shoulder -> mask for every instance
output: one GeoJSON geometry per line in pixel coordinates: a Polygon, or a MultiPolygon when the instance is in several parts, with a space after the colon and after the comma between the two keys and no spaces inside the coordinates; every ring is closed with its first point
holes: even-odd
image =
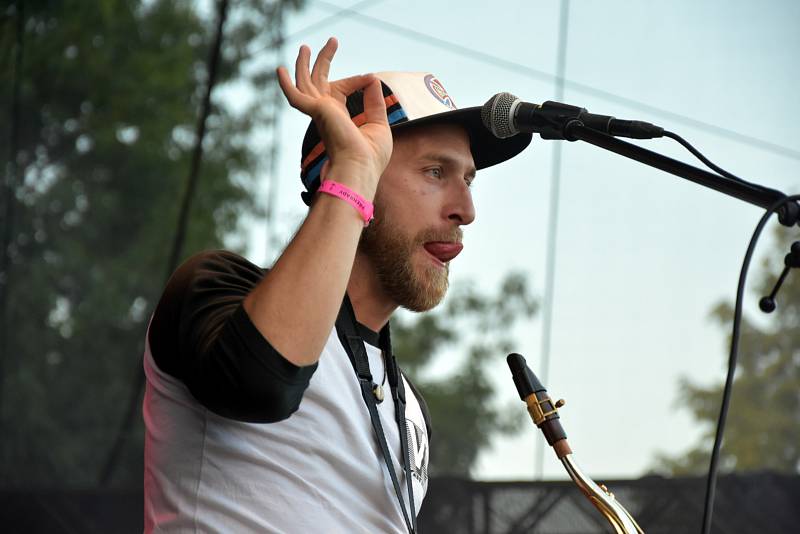
{"type": "Polygon", "coordinates": [[[198,253],[187,259],[173,274],[167,284],[167,289],[174,288],[183,288],[202,281],[213,281],[220,285],[236,286],[257,283],[264,276],[265,270],[255,265],[243,257],[233,252],[222,250],[212,250],[198,253]]]}
{"type": "Polygon", "coordinates": [[[202,251],[190,257],[176,269],[168,281],[157,307],[156,314],[160,313],[162,309],[185,305],[200,300],[209,300],[226,294],[232,297],[239,296],[243,298],[263,278],[265,270],[255,265],[239,255],[225,250],[202,251]]]}
{"type": "Polygon", "coordinates": [[[189,258],[177,268],[168,281],[152,316],[148,336],[154,358],[161,369],[178,376],[177,362],[173,356],[180,353],[179,346],[186,337],[186,329],[200,325],[205,330],[216,330],[226,317],[230,316],[250,292],[264,276],[265,270],[255,265],[238,254],[223,250],[211,250],[198,253],[189,258]]]}

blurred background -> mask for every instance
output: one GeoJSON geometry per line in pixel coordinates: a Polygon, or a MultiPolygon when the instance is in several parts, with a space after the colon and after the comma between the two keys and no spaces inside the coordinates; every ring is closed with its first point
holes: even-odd
{"type": "MultiPolygon", "coordinates": [[[[142,432],[141,411],[141,355],[147,322],[170,272],[187,256],[208,248],[231,248],[264,267],[275,260],[304,217],[299,176],[300,146],[308,119],[286,105],[272,73],[278,63],[292,66],[300,43],[317,51],[332,34],[341,40],[331,78],[382,70],[428,71],[436,74],[460,108],[481,105],[496,92],[509,91],[530,102],[563,101],[598,113],[653,122],[688,139],[716,164],[750,181],[788,193],[800,192],[800,123],[793,118],[799,95],[800,4],[791,0],[638,2],[577,0],[438,3],[390,0],[186,0],[1,0],[0,10],[0,161],[3,179],[0,206],[0,520],[20,531],[106,531],[99,524],[123,524],[141,531],[142,432]],[[47,528],[24,522],[30,514],[50,520],[47,528]]],[[[764,210],[585,144],[536,139],[524,153],[505,164],[480,172],[472,188],[478,217],[465,232],[465,251],[451,264],[451,290],[442,307],[424,316],[401,312],[392,323],[398,359],[423,390],[433,415],[431,474],[466,501],[483,503],[481,515],[467,505],[438,500],[438,520],[454,525],[457,511],[472,519],[452,532],[509,532],[536,526],[521,519],[549,488],[567,495],[566,474],[526,415],[504,362],[508,351],[521,352],[555,397],[568,400],[560,414],[577,459],[590,477],[618,480],[638,510],[637,491],[660,486],[688,496],[692,530],[699,530],[702,490],[724,379],[736,285],[748,239],[764,210]]],[[[770,316],[758,311],[758,299],[771,290],[798,230],[781,230],[773,219],[757,248],[744,305],[744,334],[721,466],[730,477],[729,510],[770,487],[773,519],[800,500],[800,277],[791,273],[770,316]]],[[[700,163],[673,141],[662,139],[636,143],[700,167],[700,163]]],[[[674,510],[649,511],[653,532],[674,510]]]]}

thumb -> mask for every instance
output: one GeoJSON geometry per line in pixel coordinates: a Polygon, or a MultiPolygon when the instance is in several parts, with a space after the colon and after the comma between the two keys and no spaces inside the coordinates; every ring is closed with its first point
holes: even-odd
{"type": "Polygon", "coordinates": [[[363,98],[365,118],[367,123],[388,124],[386,107],[382,89],[382,85],[379,79],[375,78],[365,89],[363,98]]]}

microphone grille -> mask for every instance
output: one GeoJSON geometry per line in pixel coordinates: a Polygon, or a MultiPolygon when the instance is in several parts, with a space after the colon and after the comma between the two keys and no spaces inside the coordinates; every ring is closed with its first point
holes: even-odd
{"type": "Polygon", "coordinates": [[[492,134],[501,139],[511,137],[520,132],[514,125],[513,116],[513,112],[519,99],[514,95],[506,92],[502,92],[494,95],[484,104],[481,110],[481,118],[484,126],[492,132],[492,134]]]}

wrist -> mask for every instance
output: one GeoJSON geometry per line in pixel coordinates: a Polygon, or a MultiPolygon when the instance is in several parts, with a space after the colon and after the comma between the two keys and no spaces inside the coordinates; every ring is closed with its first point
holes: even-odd
{"type": "Polygon", "coordinates": [[[361,196],[366,200],[371,202],[374,198],[380,176],[367,166],[362,166],[355,164],[332,164],[321,173],[320,179],[320,183],[329,180],[336,182],[350,189],[361,196]]]}
{"type": "Polygon", "coordinates": [[[364,226],[368,226],[373,218],[374,207],[372,202],[366,199],[357,192],[350,188],[346,185],[327,178],[320,184],[319,193],[332,196],[350,205],[359,215],[364,222],[364,226]]]}

